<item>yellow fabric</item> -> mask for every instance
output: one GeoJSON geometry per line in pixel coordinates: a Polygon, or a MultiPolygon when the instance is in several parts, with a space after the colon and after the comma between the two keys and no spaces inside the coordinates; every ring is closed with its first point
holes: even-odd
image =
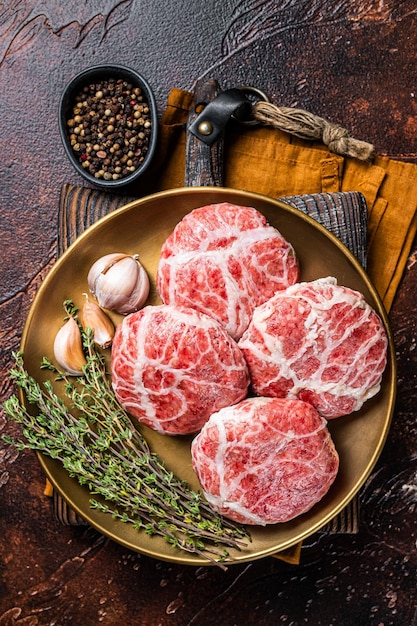
{"type": "Polygon", "coordinates": [[[286,562],[290,564],[297,565],[300,563],[301,555],[302,542],[296,543],[296,545],[281,551],[272,557],[286,562]]]}
{"type": "Polygon", "coordinates": [[[53,486],[50,481],[46,478],[45,481],[44,495],[50,497],[54,496],[53,495],[53,486]]]}
{"type": "MultiPolygon", "coordinates": [[[[322,144],[304,141],[272,128],[236,126],[227,129],[224,158],[224,186],[261,193],[276,198],[290,195],[345,191],[359,191],[365,196],[368,210],[368,272],[388,312],[392,304],[404,270],[417,229],[417,166],[407,163],[376,156],[372,163],[365,163],[333,154],[322,144]]],[[[158,176],[158,190],[183,187],[185,174],[185,125],[193,100],[193,94],[174,88],[169,94],[166,110],[161,123],[158,176]]],[[[291,548],[276,554],[276,558],[295,565],[300,562],[302,541],[291,548]]]]}
{"type": "MultiPolygon", "coordinates": [[[[300,140],[278,130],[267,127],[249,127],[234,125],[226,130],[224,177],[224,186],[261,193],[274,198],[298,194],[345,191],[360,191],[366,199],[368,210],[368,272],[388,311],[391,306],[405,268],[417,227],[417,166],[379,156],[370,164],[332,154],[323,144],[300,140]]],[[[193,103],[193,94],[174,88],[169,95],[166,109],[160,127],[159,159],[156,178],[158,190],[184,187],[185,161],[185,123],[193,103]]]]}
{"type": "MultiPolygon", "coordinates": [[[[371,165],[333,154],[324,145],[300,140],[278,130],[266,127],[248,127],[237,125],[227,129],[224,159],[224,186],[244,190],[257,192],[275,198],[291,195],[346,191],[360,191],[366,199],[368,210],[368,272],[388,311],[391,306],[398,286],[404,271],[417,228],[417,166],[377,156],[371,165]]],[[[146,180],[142,179],[140,193],[145,194],[184,186],[185,174],[185,125],[190,110],[193,105],[193,94],[174,88],[169,95],[166,109],[159,128],[159,143],[156,160],[146,180]]],[[[298,564],[300,560],[302,541],[294,546],[273,556],[290,564],[298,564]]],[[[47,480],[45,488],[45,495],[53,495],[52,485],[47,480]]]]}

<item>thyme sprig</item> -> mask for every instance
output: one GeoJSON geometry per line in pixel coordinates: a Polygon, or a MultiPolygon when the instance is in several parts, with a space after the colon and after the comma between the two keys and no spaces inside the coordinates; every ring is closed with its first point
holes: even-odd
{"type": "MultiPolygon", "coordinates": [[[[57,368],[48,358],[44,357],[40,367],[54,372],[55,380],[63,382],[66,401],[55,392],[53,383],[49,379],[41,385],[25,369],[22,352],[13,353],[15,365],[10,374],[15,383],[24,393],[27,403],[38,408],[34,416],[15,394],[4,403],[6,416],[21,425],[24,439],[2,438],[19,449],[32,449],[59,461],[71,476],[87,487],[91,493],[90,506],[150,535],[160,535],[171,545],[187,552],[197,554],[220,565],[230,556],[229,548],[242,549],[251,539],[245,528],[221,517],[212,510],[201,495],[167,469],[158,455],[151,451],[145,438],[133,425],[128,415],[118,402],[113,391],[104,355],[95,346],[91,330],[81,330],[87,363],[83,369],[83,377],[71,378],[57,368]]],[[[63,303],[67,314],[76,318],[77,310],[69,300],[63,303]]]]}

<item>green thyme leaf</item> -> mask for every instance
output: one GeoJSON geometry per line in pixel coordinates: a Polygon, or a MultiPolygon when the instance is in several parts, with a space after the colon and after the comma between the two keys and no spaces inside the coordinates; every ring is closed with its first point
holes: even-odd
{"type": "MultiPolygon", "coordinates": [[[[114,395],[104,356],[95,346],[91,332],[81,329],[87,364],[84,368],[84,376],[73,379],[57,369],[47,357],[42,358],[41,368],[51,371],[64,389],[65,400],[55,392],[53,383],[49,380],[40,385],[25,369],[22,352],[13,353],[15,366],[10,373],[11,378],[24,394],[28,405],[36,408],[35,416],[14,394],[4,405],[6,416],[22,426],[24,440],[3,437],[4,441],[20,449],[33,449],[60,461],[71,476],[87,487],[92,495],[90,506],[151,536],[160,535],[175,548],[200,555],[206,559],[221,564],[230,557],[229,550],[246,547],[251,538],[244,527],[223,518],[213,511],[199,493],[190,489],[187,484],[167,469],[161,459],[151,451],[145,439],[134,426],[114,395]]],[[[64,306],[66,314],[76,318],[77,310],[71,301],[65,301],[64,306]]]]}

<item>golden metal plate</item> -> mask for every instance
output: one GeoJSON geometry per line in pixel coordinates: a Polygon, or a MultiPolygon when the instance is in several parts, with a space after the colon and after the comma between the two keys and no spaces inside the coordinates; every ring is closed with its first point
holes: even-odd
{"type": "MultiPolygon", "coordinates": [[[[312,535],[339,513],[358,491],[372,471],[385,442],[393,412],[396,388],[395,353],[387,316],[376,291],[366,273],[355,258],[338,239],[315,221],[292,207],[258,194],[222,188],[192,187],[155,194],[132,202],[103,218],[85,231],[68,249],[56,263],[42,284],[33,303],[23,332],[22,345],[27,370],[38,380],[48,378],[48,372],[38,369],[43,355],[53,358],[53,341],[56,332],[63,322],[63,301],[70,298],[80,307],[83,301],[83,293],[88,292],[87,273],[93,262],[102,255],[116,251],[137,254],[149,274],[152,283],[149,303],[160,303],[155,287],[155,276],[162,243],[185,214],[197,207],[216,202],[226,201],[256,207],[292,243],[300,260],[302,281],[307,281],[331,275],[341,284],[360,291],[381,316],[389,337],[388,362],[379,394],[367,402],[359,412],[329,422],[329,427],[340,457],[340,469],[335,482],[326,496],[307,513],[289,522],[265,527],[251,527],[252,543],[240,552],[232,552],[234,562],[240,563],[262,558],[288,548],[312,535]]],[[[174,549],[158,537],[152,537],[89,507],[89,491],[69,476],[59,463],[39,454],[40,463],[53,485],[75,511],[102,533],[132,550],[166,561],[192,565],[208,564],[202,558],[174,549]]],[[[190,445],[191,437],[175,437],[163,436],[143,427],[143,431],[151,446],[175,474],[185,480],[196,490],[200,487],[191,466],[190,445]]],[[[116,323],[121,319],[116,315],[112,317],[116,323]]]]}

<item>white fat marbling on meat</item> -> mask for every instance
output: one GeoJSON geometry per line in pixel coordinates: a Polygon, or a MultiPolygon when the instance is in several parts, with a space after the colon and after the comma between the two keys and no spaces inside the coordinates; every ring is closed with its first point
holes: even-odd
{"type": "Polygon", "coordinates": [[[309,509],[322,498],[333,482],[338,470],[338,457],[328,431],[326,421],[308,404],[300,401],[266,398],[250,398],[232,407],[227,407],[212,415],[192,444],[193,466],[200,480],[205,497],[214,509],[227,517],[244,523],[262,525],[287,521],[309,509]],[[288,415],[281,421],[283,411],[288,415]],[[297,468],[294,473],[291,463],[297,468]]]}
{"type": "MultiPolygon", "coordinates": [[[[375,332],[356,347],[354,352],[349,353],[349,362],[345,367],[343,363],[337,363],[340,370],[339,380],[325,380],[325,372],[332,364],[332,354],[336,349],[345,350],[349,343],[349,337],[360,327],[371,323],[375,324],[376,314],[360,293],[337,285],[336,279],[329,277],[308,283],[298,283],[277,294],[268,301],[255,309],[249,329],[238,343],[249,361],[253,356],[254,361],[263,362],[264,369],[268,371],[269,380],[260,380],[261,374],[251,371],[252,381],[259,393],[266,393],[264,383],[271,388],[278,381],[284,379],[291,382],[285,397],[296,398],[306,389],[322,396],[329,393],[336,397],[349,397],[352,402],[352,410],[357,410],[368,400],[379,392],[382,375],[386,362],[387,338],[382,323],[377,326],[375,332]],[[300,320],[310,308],[309,314],[304,319],[304,338],[290,354],[284,352],[287,333],[283,336],[269,330],[268,323],[284,298],[287,302],[294,301],[300,320]],[[346,306],[346,315],[355,310],[357,318],[353,324],[346,322],[343,315],[335,327],[327,328],[323,326],[322,312],[330,311],[339,304],[346,306]],[[297,365],[304,357],[311,348],[318,362],[318,366],[310,371],[308,378],[297,375],[297,365]],[[363,366],[365,360],[369,369],[369,377],[365,384],[360,382],[364,375],[363,366]],[[370,364],[368,356],[372,351],[377,355],[374,361],[370,364]],[[254,331],[260,334],[262,341],[254,340],[254,331]],[[316,348],[320,337],[320,353],[316,348]],[[326,289],[322,294],[321,288],[326,289]]],[[[327,418],[333,416],[323,413],[327,418]]]]}
{"type": "Polygon", "coordinates": [[[157,287],[163,301],[169,304],[181,304],[198,309],[220,321],[233,338],[239,338],[248,326],[254,306],[268,298],[278,289],[282,289],[295,282],[299,275],[294,249],[275,228],[267,224],[264,216],[252,208],[221,203],[194,210],[179,223],[163,246],[157,274],[157,287]],[[215,270],[219,273],[225,285],[217,286],[210,283],[210,273],[215,270]],[[276,255],[272,273],[265,263],[264,255],[271,255],[273,250],[276,255]],[[248,217],[248,227],[244,228],[237,217],[240,212],[248,217]],[[267,292],[258,282],[259,275],[270,285],[267,292]],[[238,266],[241,273],[238,282],[233,274],[238,266]],[[194,228],[191,234],[187,229],[191,222],[194,228]],[[193,272],[192,279],[187,273],[187,268],[193,272]],[[277,258],[281,259],[277,274],[277,258]]]}
{"type": "Polygon", "coordinates": [[[249,379],[245,360],[237,345],[218,322],[195,310],[162,305],[147,307],[125,318],[117,329],[112,350],[112,383],[117,397],[126,410],[145,424],[157,431],[169,434],[187,434],[199,430],[210,414],[223,406],[237,402],[246,397],[249,379]]]}

